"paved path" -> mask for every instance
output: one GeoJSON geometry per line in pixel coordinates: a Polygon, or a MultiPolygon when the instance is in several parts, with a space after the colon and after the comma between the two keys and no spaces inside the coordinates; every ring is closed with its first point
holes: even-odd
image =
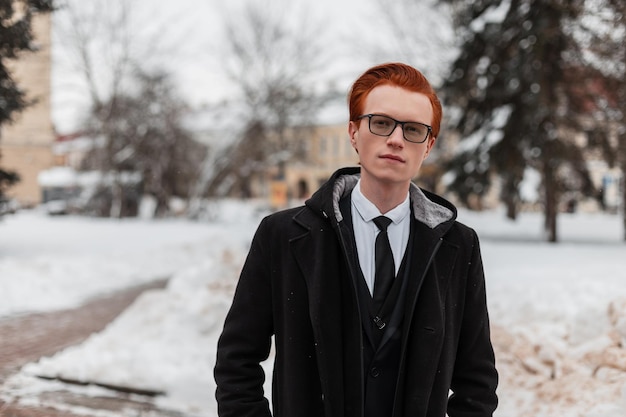
{"type": "MultiPolygon", "coordinates": [[[[160,280],[121,291],[95,299],[78,308],[46,313],[39,313],[10,318],[0,319],[0,385],[8,377],[19,370],[22,365],[38,360],[41,356],[49,356],[67,347],[80,343],[93,333],[100,331],[131,304],[140,294],[147,290],[165,287],[167,280],[160,280]]],[[[143,411],[154,411],[152,405],[127,400],[122,396],[118,398],[86,398],[70,392],[53,393],[55,401],[61,397],[66,404],[100,410],[135,409],[140,416],[143,411]]],[[[80,417],[75,414],[48,409],[39,409],[4,403],[0,399],[0,417],[80,417]]],[[[177,416],[176,413],[165,413],[161,416],[177,416]]]]}

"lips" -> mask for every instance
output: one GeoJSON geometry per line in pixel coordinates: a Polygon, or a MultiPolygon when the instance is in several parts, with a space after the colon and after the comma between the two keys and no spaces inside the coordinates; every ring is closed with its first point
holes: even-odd
{"type": "Polygon", "coordinates": [[[381,155],[380,158],[385,159],[387,159],[403,163],[406,161],[401,157],[397,155],[391,154],[383,154],[385,155],[381,155]]]}

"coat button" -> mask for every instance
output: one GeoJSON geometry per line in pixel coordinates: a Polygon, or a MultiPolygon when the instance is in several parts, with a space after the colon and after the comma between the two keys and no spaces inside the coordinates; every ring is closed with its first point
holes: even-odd
{"type": "Polygon", "coordinates": [[[374,378],[377,378],[380,374],[380,370],[376,367],[372,367],[370,370],[370,376],[374,378]]]}

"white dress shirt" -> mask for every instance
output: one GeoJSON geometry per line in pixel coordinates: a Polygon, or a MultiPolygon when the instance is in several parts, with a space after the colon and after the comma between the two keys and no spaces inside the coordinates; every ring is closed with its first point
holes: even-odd
{"type": "MultiPolygon", "coordinates": [[[[360,266],[371,295],[373,294],[375,275],[375,239],[380,230],[372,220],[382,214],[375,205],[362,194],[359,180],[352,192],[351,201],[351,209],[354,233],[360,266]]],[[[410,230],[410,203],[408,190],[406,198],[402,203],[383,215],[392,220],[388,228],[388,235],[393,255],[396,275],[400,267],[408,242],[410,230]]]]}

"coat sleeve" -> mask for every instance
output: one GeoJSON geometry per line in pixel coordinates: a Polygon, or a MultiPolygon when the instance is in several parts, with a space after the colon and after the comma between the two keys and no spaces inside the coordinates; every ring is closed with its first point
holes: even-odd
{"type": "Polygon", "coordinates": [[[265,375],[260,363],[268,358],[270,350],[273,331],[272,318],[272,307],[270,277],[267,264],[268,246],[265,236],[267,227],[267,219],[262,221],[252,241],[250,250],[244,264],[230,309],[225,320],[223,331],[218,341],[216,364],[214,370],[214,376],[217,384],[216,395],[219,417],[264,417],[271,416],[268,399],[264,396],[263,386],[265,375]]]}
{"type": "Polygon", "coordinates": [[[498,379],[498,375],[495,366],[495,358],[490,336],[490,330],[486,298],[486,293],[484,273],[478,238],[476,234],[472,229],[471,255],[466,284],[465,303],[458,347],[451,387],[453,394],[449,397],[448,408],[448,416],[453,417],[491,417],[497,406],[496,390],[498,379]]]}

